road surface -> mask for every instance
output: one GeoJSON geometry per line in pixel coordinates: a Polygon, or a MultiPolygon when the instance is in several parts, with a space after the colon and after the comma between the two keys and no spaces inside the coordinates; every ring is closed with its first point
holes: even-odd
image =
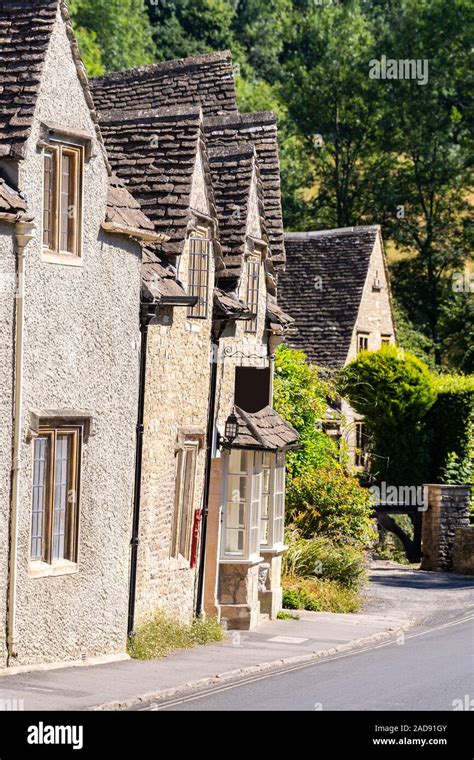
{"type": "Polygon", "coordinates": [[[215,688],[174,701],[147,706],[147,710],[202,711],[251,710],[255,711],[314,710],[375,710],[379,711],[430,710],[452,711],[454,707],[474,710],[474,617],[467,614],[462,619],[445,623],[439,622],[426,629],[412,629],[402,640],[375,645],[369,649],[337,656],[320,662],[271,675],[262,675],[233,684],[215,688]]]}

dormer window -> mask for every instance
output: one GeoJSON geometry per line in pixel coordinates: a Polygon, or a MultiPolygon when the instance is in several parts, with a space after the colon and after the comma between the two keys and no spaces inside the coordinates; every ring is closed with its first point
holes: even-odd
{"type": "Polygon", "coordinates": [[[82,204],[82,179],[84,159],[84,148],[67,145],[52,144],[45,147],[43,155],[43,248],[48,252],[55,254],[80,257],[81,253],[82,204]]]}
{"type": "Polygon", "coordinates": [[[246,303],[254,317],[245,322],[245,331],[248,333],[257,333],[258,315],[259,291],[260,269],[260,258],[252,255],[247,261],[247,282],[246,303]]]}
{"type": "Polygon", "coordinates": [[[188,317],[206,319],[208,315],[209,287],[209,273],[211,250],[211,240],[207,238],[207,232],[204,230],[197,230],[189,239],[188,291],[190,295],[197,296],[198,300],[196,305],[189,308],[188,317]]]}

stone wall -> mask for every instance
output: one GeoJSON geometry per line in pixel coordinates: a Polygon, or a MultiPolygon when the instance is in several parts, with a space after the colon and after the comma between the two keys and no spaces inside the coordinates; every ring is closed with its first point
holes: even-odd
{"type": "MultiPolygon", "coordinates": [[[[193,513],[202,508],[206,451],[206,442],[210,380],[211,322],[215,266],[211,259],[208,299],[208,319],[189,318],[187,307],[161,309],[149,327],[145,403],[142,488],[140,522],[140,538],[137,573],[136,618],[138,623],[159,608],[187,623],[192,619],[195,605],[196,579],[199,562],[193,568],[185,557],[171,557],[171,547],[175,504],[177,447],[183,430],[199,436],[202,443],[198,456],[195,478],[193,513]]],[[[193,211],[210,215],[205,176],[202,167],[202,158],[199,151],[194,171],[190,204],[193,211]]],[[[188,284],[189,243],[185,242],[179,261],[179,277],[186,288],[188,284]]],[[[213,237],[209,227],[207,235],[213,237]]]]}
{"type": "Polygon", "coordinates": [[[449,571],[453,569],[453,555],[456,532],[458,528],[467,528],[469,524],[470,489],[465,486],[437,485],[428,485],[428,509],[423,514],[422,539],[422,557],[421,570],[434,570],[449,571]]]}
{"type": "Polygon", "coordinates": [[[474,575],[474,525],[467,527],[460,527],[455,529],[453,559],[453,572],[463,574],[470,574],[474,575]]]}

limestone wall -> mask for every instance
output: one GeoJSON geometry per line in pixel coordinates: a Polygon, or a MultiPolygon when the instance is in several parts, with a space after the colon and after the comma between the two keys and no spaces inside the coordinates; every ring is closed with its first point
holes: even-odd
{"type": "Polygon", "coordinates": [[[437,485],[428,485],[428,509],[423,514],[422,537],[422,557],[421,570],[437,570],[448,571],[453,569],[453,556],[456,534],[457,530],[467,528],[469,524],[469,512],[470,488],[463,486],[437,485]]]}

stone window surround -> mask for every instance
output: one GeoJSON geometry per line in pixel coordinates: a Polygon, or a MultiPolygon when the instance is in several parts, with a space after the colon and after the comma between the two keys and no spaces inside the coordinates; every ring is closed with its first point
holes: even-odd
{"type": "MultiPolygon", "coordinates": [[[[205,432],[201,427],[191,426],[192,427],[181,428],[178,430],[175,447],[175,455],[184,451],[187,445],[191,444],[196,447],[195,478],[197,473],[197,469],[199,452],[204,448],[206,436],[205,432]]],[[[174,511],[171,530],[170,551],[170,555],[169,559],[171,568],[176,570],[181,569],[190,569],[190,560],[180,554],[176,556],[172,555],[173,546],[175,540],[176,521],[177,517],[176,512],[177,506],[176,501],[173,506],[174,511]]],[[[191,525],[191,546],[192,544],[192,537],[193,525],[191,525]]],[[[178,485],[178,478],[175,485],[178,485]]]]}
{"type": "Polygon", "coordinates": [[[47,263],[66,266],[81,267],[83,263],[83,253],[82,249],[84,213],[84,165],[93,157],[92,148],[92,136],[88,133],[48,122],[43,122],[41,126],[41,136],[36,148],[41,151],[42,157],[41,207],[42,211],[40,224],[41,256],[41,261],[47,263]],[[80,149],[83,156],[79,162],[80,172],[78,180],[78,185],[80,217],[77,230],[78,242],[78,251],[74,254],[67,254],[51,251],[45,248],[42,242],[43,238],[44,180],[43,174],[44,170],[44,155],[45,151],[54,147],[80,149]]]}
{"type": "Polygon", "coordinates": [[[29,412],[29,424],[26,439],[29,442],[38,436],[40,427],[47,427],[73,426],[82,427],[82,436],[83,442],[87,442],[88,439],[96,434],[96,420],[93,412],[89,410],[61,409],[31,409],[29,412]]]}
{"type": "MultiPolygon", "coordinates": [[[[90,411],[67,410],[37,410],[29,410],[30,422],[26,440],[30,442],[36,439],[40,433],[40,428],[47,427],[51,428],[72,427],[81,427],[81,441],[83,445],[91,436],[95,435],[94,418],[90,411]]],[[[47,563],[41,560],[29,560],[28,577],[33,579],[77,574],[79,570],[78,555],[74,561],[64,559],[47,563]]],[[[80,456],[78,465],[79,469],[79,479],[82,468],[82,457],[80,456]]],[[[79,544],[80,528],[78,524],[76,531],[78,546],[79,544]]],[[[79,545],[76,552],[79,553],[79,545]]]]}

